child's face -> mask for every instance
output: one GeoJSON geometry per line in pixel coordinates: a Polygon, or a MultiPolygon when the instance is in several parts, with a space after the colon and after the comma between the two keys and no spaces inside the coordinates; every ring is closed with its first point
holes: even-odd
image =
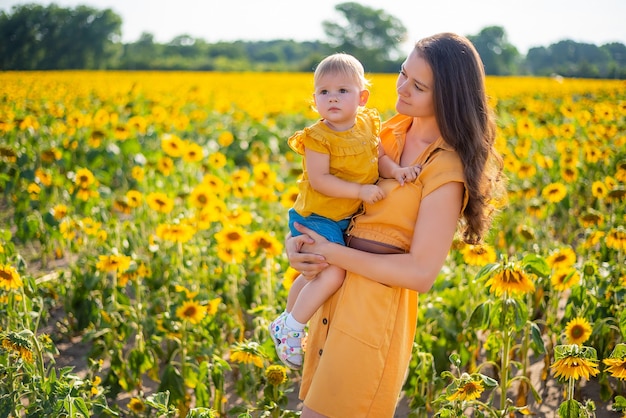
{"type": "Polygon", "coordinates": [[[332,125],[330,126],[342,131],[351,128],[355,121],[359,106],[364,106],[367,102],[369,95],[369,91],[361,88],[356,82],[349,77],[341,75],[330,74],[322,77],[315,86],[315,91],[313,96],[316,107],[321,117],[332,125]]]}

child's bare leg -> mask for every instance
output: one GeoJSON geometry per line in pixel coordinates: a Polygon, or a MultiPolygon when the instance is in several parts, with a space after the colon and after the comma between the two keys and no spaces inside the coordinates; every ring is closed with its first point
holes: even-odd
{"type": "Polygon", "coordinates": [[[286,308],[286,312],[291,312],[300,293],[302,289],[309,281],[300,274],[294,281],[290,289],[289,290],[286,308]]]}
{"type": "Polygon", "coordinates": [[[345,271],[335,266],[331,265],[320,273],[313,279],[309,281],[300,275],[295,281],[289,293],[287,312],[280,315],[275,321],[270,324],[270,333],[279,357],[285,364],[294,369],[300,369],[303,359],[302,340],[306,323],[323,303],[339,289],[343,282],[345,275],[345,271]]]}
{"type": "Polygon", "coordinates": [[[291,311],[288,311],[295,320],[302,324],[306,324],[320,306],[340,288],[345,277],[345,270],[335,266],[331,265],[320,273],[315,279],[306,282],[300,291],[291,311]]]}

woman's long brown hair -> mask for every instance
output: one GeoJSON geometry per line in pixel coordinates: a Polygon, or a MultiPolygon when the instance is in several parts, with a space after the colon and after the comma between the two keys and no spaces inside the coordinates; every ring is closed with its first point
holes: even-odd
{"type": "Polygon", "coordinates": [[[495,148],[496,125],[493,112],[489,105],[486,91],[484,67],[476,50],[467,38],[451,33],[441,33],[421,40],[415,44],[416,52],[429,63],[434,75],[433,95],[435,114],[443,139],[456,150],[462,160],[469,199],[462,215],[462,235],[465,242],[475,244],[482,242],[486,233],[490,227],[494,213],[493,198],[504,192],[505,180],[502,174],[502,159],[495,148]]]}

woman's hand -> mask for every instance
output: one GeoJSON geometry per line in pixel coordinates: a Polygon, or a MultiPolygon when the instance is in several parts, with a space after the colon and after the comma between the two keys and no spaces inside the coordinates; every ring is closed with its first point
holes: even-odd
{"type": "Polygon", "coordinates": [[[326,241],[324,237],[301,225],[296,222],[295,226],[297,230],[304,234],[294,237],[289,234],[285,241],[285,245],[286,251],[291,267],[300,272],[307,279],[312,279],[329,265],[321,255],[310,252],[314,250],[316,243],[320,243],[326,241]]]}

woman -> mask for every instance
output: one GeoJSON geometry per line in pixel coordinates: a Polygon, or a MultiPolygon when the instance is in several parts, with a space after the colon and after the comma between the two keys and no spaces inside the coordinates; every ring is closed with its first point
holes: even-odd
{"type": "Polygon", "coordinates": [[[408,368],[416,329],[418,293],[429,290],[441,269],[458,227],[464,241],[474,244],[481,242],[490,225],[493,209],[489,204],[505,184],[501,178],[502,162],[494,148],[495,124],[486,96],[483,66],[474,47],[466,38],[450,33],[442,33],[420,40],[402,65],[397,82],[397,114],[382,125],[381,140],[386,154],[402,166],[421,165],[423,170],[415,181],[401,185],[394,179],[380,179],[378,183],[387,197],[373,204],[365,204],[363,213],[353,218],[348,234],[346,247],[331,243],[309,229],[299,226],[298,230],[304,234],[287,240],[287,252],[292,266],[310,279],[330,264],[348,271],[343,285],[316,313],[310,323],[300,394],[304,402],[302,418],[321,417],[392,417],[408,368]]]}

